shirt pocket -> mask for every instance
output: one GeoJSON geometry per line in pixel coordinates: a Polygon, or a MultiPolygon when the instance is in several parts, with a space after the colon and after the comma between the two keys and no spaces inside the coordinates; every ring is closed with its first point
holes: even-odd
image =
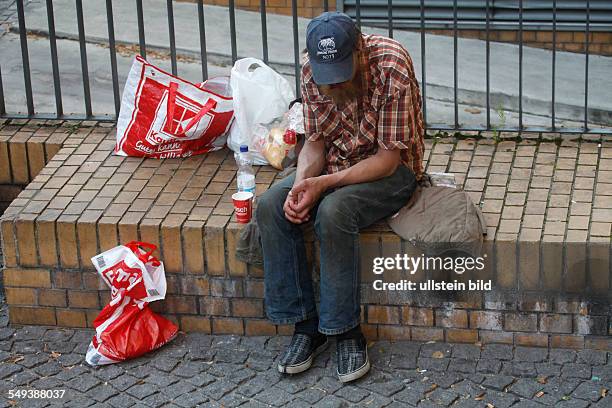
{"type": "Polygon", "coordinates": [[[332,143],[338,150],[338,155],[343,159],[348,159],[351,155],[355,148],[356,144],[356,137],[351,134],[350,132],[345,129],[341,129],[336,136],[332,141],[332,143]]]}

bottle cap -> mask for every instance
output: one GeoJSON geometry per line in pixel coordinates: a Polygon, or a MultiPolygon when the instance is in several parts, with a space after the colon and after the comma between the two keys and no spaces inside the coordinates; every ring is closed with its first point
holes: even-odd
{"type": "Polygon", "coordinates": [[[288,129],[287,129],[283,136],[283,139],[284,143],[291,145],[295,145],[297,141],[296,138],[296,133],[294,130],[288,129]]]}
{"type": "Polygon", "coordinates": [[[247,145],[241,145],[240,147],[240,151],[241,153],[248,152],[249,150],[247,145]]]}

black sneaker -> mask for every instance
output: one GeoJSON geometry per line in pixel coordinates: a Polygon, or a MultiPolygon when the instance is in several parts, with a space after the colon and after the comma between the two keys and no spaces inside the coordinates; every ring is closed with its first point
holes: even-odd
{"type": "Polygon", "coordinates": [[[307,370],[312,364],[314,357],[326,349],[328,345],[328,340],[326,335],[318,333],[314,336],[310,336],[302,333],[295,333],[290,343],[284,353],[281,357],[278,366],[279,372],[289,374],[296,374],[307,370]]]}
{"type": "Polygon", "coordinates": [[[365,337],[362,335],[357,338],[351,338],[337,341],[337,373],[341,382],[349,382],[360,378],[368,372],[370,368],[370,364],[367,349],[367,343],[365,337]]]}

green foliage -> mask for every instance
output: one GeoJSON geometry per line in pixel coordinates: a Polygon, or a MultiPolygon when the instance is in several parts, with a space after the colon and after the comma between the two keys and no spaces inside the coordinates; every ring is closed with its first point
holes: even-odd
{"type": "Polygon", "coordinates": [[[495,125],[491,126],[493,127],[493,138],[496,143],[499,143],[501,140],[499,129],[504,128],[506,124],[506,114],[502,106],[500,104],[496,110],[496,112],[499,118],[499,123],[495,125]]]}

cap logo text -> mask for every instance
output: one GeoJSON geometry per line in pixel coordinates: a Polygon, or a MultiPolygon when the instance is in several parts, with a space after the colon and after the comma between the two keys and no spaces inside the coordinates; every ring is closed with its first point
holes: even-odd
{"type": "Polygon", "coordinates": [[[333,59],[338,51],[337,51],[335,42],[333,37],[322,38],[318,43],[317,48],[318,48],[317,55],[326,60],[333,59]]]}

